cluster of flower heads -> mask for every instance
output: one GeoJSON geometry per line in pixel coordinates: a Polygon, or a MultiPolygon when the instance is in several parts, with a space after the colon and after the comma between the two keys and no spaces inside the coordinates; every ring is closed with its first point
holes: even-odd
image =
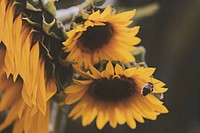
{"type": "MultiPolygon", "coordinates": [[[[149,68],[138,66],[136,60],[131,52],[137,49],[135,47],[141,40],[136,36],[139,31],[139,26],[131,27],[132,22],[132,18],[135,14],[135,10],[116,14],[115,10],[109,6],[104,9],[95,9],[82,11],[82,15],[77,17],[71,27],[73,29],[66,31],[67,40],[59,39],[59,35],[51,34],[43,29],[50,30],[57,19],[52,18],[52,22],[43,27],[37,25],[41,22],[36,23],[30,18],[25,18],[24,13],[30,14],[31,10],[25,9],[19,1],[13,0],[0,0],[0,100],[0,112],[6,112],[6,116],[0,124],[0,132],[13,123],[13,133],[49,133],[50,102],[57,93],[63,92],[66,97],[63,102],[68,105],[76,103],[68,116],[75,120],[82,116],[82,126],[90,125],[96,119],[97,128],[102,129],[108,122],[113,129],[119,124],[121,125],[127,123],[133,130],[136,126],[136,121],[143,123],[145,118],[155,120],[160,113],[167,113],[168,111],[161,101],[154,95],[166,92],[168,88],[163,88],[165,84],[151,76],[155,70],[154,68],[149,68]],[[64,51],[66,55],[64,58],[68,64],[73,67],[74,76],[67,73],[71,67],[63,67],[59,60],[58,55],[64,51]],[[73,79],[73,82],[63,86],[59,80],[64,78],[73,79]],[[46,36],[54,40],[51,45],[45,44],[49,41],[44,41],[46,36]],[[129,63],[137,64],[129,67],[129,63]],[[63,42],[63,46],[60,45],[59,42],[63,42]],[[60,68],[66,68],[60,72],[60,68]]],[[[34,13],[29,16],[34,16],[35,10],[38,14],[39,9],[29,5],[32,8],[34,13]]]]}
{"type": "Polygon", "coordinates": [[[67,32],[68,38],[64,44],[65,46],[64,50],[69,53],[66,60],[78,63],[74,67],[75,71],[81,76],[73,80],[74,84],[65,89],[66,95],[65,103],[70,105],[78,102],[69,115],[69,117],[73,117],[73,121],[82,116],[82,125],[84,126],[89,125],[96,117],[96,124],[98,129],[102,129],[109,121],[110,126],[114,128],[119,124],[127,123],[129,127],[134,129],[136,126],[136,121],[143,123],[145,118],[155,120],[160,113],[167,113],[168,111],[160,100],[158,100],[153,94],[166,92],[168,90],[162,87],[166,84],[151,77],[155,70],[154,68],[146,68],[137,66],[130,68],[125,65],[131,62],[135,62],[135,57],[130,53],[136,49],[135,47],[141,40],[136,36],[139,31],[139,26],[130,28],[129,25],[133,24],[131,19],[135,14],[135,10],[116,14],[109,5],[103,10],[94,10],[79,22],[79,24],[75,23],[72,30],[67,32]],[[108,63],[102,63],[102,61],[106,61],[108,63]],[[97,66],[104,64],[103,66],[99,67],[97,66]]]}

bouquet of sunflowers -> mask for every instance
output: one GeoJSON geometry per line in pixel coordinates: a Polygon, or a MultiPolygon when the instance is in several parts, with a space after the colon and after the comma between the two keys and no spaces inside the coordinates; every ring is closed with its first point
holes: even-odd
{"type": "Polygon", "coordinates": [[[163,93],[167,91],[163,82],[153,77],[155,69],[148,67],[144,60],[145,50],[143,46],[137,46],[142,40],[137,36],[140,26],[133,26],[133,18],[137,10],[121,12],[115,9],[111,6],[101,6],[107,1],[103,0],[87,0],[81,4],[64,10],[56,10],[55,4],[55,0],[0,0],[0,131],[2,131],[10,125],[13,124],[12,133],[58,133],[55,128],[55,112],[61,111],[74,120],[81,118],[82,126],[90,125],[92,122],[96,122],[96,128],[101,129],[108,123],[113,129],[119,124],[121,125],[126,124],[132,129],[136,128],[136,121],[144,124],[144,119],[156,120],[157,116],[162,113],[169,113],[161,100],[163,97],[163,93]]]}

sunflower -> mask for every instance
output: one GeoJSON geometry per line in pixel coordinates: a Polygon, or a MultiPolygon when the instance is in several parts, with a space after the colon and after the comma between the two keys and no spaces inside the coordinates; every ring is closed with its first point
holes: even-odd
{"type": "Polygon", "coordinates": [[[13,133],[49,133],[48,125],[49,123],[49,118],[50,106],[49,100],[56,92],[57,88],[56,84],[54,80],[45,70],[47,66],[47,62],[45,58],[41,55],[40,51],[40,47],[39,40],[34,35],[35,33],[25,21],[22,21],[22,14],[16,14],[16,10],[17,6],[14,2],[6,0],[0,0],[0,13],[1,17],[0,22],[0,112],[4,111],[8,111],[5,119],[0,125],[0,132],[4,129],[10,124],[14,123],[13,133]]]}
{"type": "Polygon", "coordinates": [[[72,110],[69,115],[69,117],[73,117],[73,121],[82,116],[82,125],[84,126],[89,125],[96,117],[96,125],[98,129],[102,129],[108,121],[112,128],[114,128],[119,124],[127,123],[131,129],[136,128],[136,121],[144,124],[144,118],[152,120],[155,120],[160,113],[167,113],[168,111],[161,101],[157,99],[154,95],[156,93],[162,93],[167,91],[167,88],[162,88],[165,84],[158,80],[151,77],[155,70],[154,68],[135,68],[123,69],[118,63],[113,68],[112,62],[108,62],[105,69],[101,72],[91,65],[89,66],[91,73],[87,72],[80,71],[76,66],[75,69],[85,80],[74,79],[74,85],[67,87],[65,91],[67,95],[65,102],[67,104],[73,104],[78,101],[79,101],[72,110]],[[154,83],[154,87],[153,92],[145,96],[143,96],[141,92],[144,85],[149,82],[154,83]]]}
{"type": "Polygon", "coordinates": [[[131,18],[135,15],[136,10],[120,13],[115,15],[111,10],[109,5],[102,13],[98,10],[89,15],[86,20],[84,18],[82,24],[77,24],[71,31],[67,32],[68,39],[64,42],[65,48],[65,52],[69,52],[69,54],[65,60],[76,62],[81,66],[83,63],[87,69],[89,64],[95,64],[102,60],[119,60],[125,62],[131,62],[135,60],[133,56],[131,55],[130,51],[132,51],[136,48],[133,46],[137,44],[141,41],[136,35],[139,31],[139,25],[131,28],[128,27],[132,22],[131,18]]]}

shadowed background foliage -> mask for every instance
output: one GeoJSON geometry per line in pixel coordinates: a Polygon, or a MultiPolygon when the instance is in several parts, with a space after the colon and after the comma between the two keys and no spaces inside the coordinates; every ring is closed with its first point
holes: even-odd
{"type": "MultiPolygon", "coordinates": [[[[140,20],[137,24],[141,26],[139,37],[143,39],[141,43],[147,50],[146,58],[147,64],[152,67],[157,67],[155,77],[164,81],[169,89],[165,96],[164,101],[171,113],[159,116],[156,121],[152,121],[146,120],[144,124],[137,123],[137,127],[135,130],[131,130],[127,125],[119,126],[115,129],[110,128],[107,124],[103,130],[98,131],[94,123],[86,127],[82,127],[80,121],[74,121],[68,120],[65,129],[65,133],[137,133],[200,133],[200,58],[200,7],[199,9],[200,0],[135,0],[114,0],[117,1],[116,7],[126,7],[133,8],[147,5],[148,4],[156,2],[160,4],[160,8],[158,12],[152,16],[140,20]]],[[[56,5],[59,9],[64,8],[81,3],[84,0],[59,0],[56,5]]],[[[7,130],[2,133],[11,133],[7,130]]]]}

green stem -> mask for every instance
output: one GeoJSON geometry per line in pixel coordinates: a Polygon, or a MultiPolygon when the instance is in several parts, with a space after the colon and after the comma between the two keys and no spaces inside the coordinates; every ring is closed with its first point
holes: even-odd
{"type": "Polygon", "coordinates": [[[86,1],[81,4],[76,6],[69,7],[71,8],[57,10],[56,14],[57,19],[63,22],[69,21],[73,19],[73,17],[78,15],[81,9],[86,9],[87,7],[94,6],[94,5],[97,6],[101,5],[107,0],[84,0],[86,1]]]}

